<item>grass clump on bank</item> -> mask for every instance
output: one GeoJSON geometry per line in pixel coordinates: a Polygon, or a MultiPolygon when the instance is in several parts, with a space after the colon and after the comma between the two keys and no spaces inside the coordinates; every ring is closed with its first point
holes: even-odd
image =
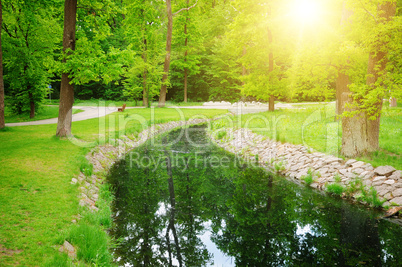
{"type": "MultiPolygon", "coordinates": [[[[86,165],[83,157],[90,151],[90,147],[82,147],[67,139],[55,138],[56,124],[49,125],[9,127],[0,132],[0,204],[0,248],[8,252],[0,254],[0,265],[5,266],[21,265],[26,266],[35,266],[42,265],[47,262],[51,266],[64,266],[66,257],[58,252],[56,245],[61,245],[62,241],[81,242],[76,236],[75,227],[84,231],[92,227],[103,230],[110,227],[109,214],[107,202],[103,204],[97,203],[100,211],[92,215],[84,213],[78,202],[78,186],[70,184],[72,177],[76,177],[81,169],[90,171],[91,167],[86,165]],[[73,226],[72,220],[77,218],[77,213],[82,216],[77,226],[73,226]]],[[[174,109],[137,109],[109,115],[105,118],[74,122],[72,127],[74,135],[84,141],[98,143],[101,136],[109,136],[116,137],[115,133],[137,133],[150,125],[150,121],[165,122],[176,120],[187,119],[200,115],[208,117],[226,113],[226,110],[199,110],[185,109],[180,113],[174,109]],[[119,124],[119,116],[134,116],[138,120],[130,120],[124,125],[119,124]]],[[[91,254],[84,252],[80,261],[86,264],[90,264],[84,254],[91,254]]],[[[102,242],[107,241],[99,237],[102,242]]]]}

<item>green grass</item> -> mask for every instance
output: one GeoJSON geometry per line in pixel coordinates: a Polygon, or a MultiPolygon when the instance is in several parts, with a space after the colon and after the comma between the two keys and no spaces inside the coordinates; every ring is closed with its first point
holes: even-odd
{"type": "MultiPolygon", "coordinates": [[[[254,132],[279,141],[295,144],[301,144],[319,151],[341,157],[340,153],[342,137],[342,127],[341,122],[335,120],[335,104],[330,103],[328,104],[318,104],[313,107],[310,105],[303,106],[305,109],[293,109],[279,110],[272,112],[267,112],[256,114],[248,114],[220,120],[214,122],[214,128],[235,126],[248,127],[254,132]]],[[[394,108],[384,107],[381,117],[380,134],[380,150],[368,156],[359,159],[370,163],[374,166],[389,165],[393,166],[398,169],[402,169],[402,107],[398,107],[394,108]]]]}
{"type": "MultiPolygon", "coordinates": [[[[37,113],[34,118],[30,118],[28,113],[18,115],[12,114],[11,110],[7,107],[5,109],[5,122],[8,123],[23,122],[41,120],[53,118],[57,118],[58,117],[59,107],[57,106],[43,106],[37,113]]],[[[73,109],[73,114],[83,112],[83,110],[75,109],[73,109]]]]}
{"type": "MultiPolygon", "coordinates": [[[[0,253],[0,266],[7,266],[21,265],[26,266],[40,266],[47,262],[48,266],[63,266],[65,257],[60,255],[54,246],[62,241],[60,236],[70,238],[72,242],[80,242],[76,235],[80,230],[76,233],[66,230],[72,227],[72,221],[80,211],[78,203],[78,186],[70,184],[71,178],[77,175],[80,169],[88,169],[82,157],[88,153],[89,149],[75,145],[67,139],[55,138],[56,124],[49,125],[8,127],[0,132],[0,248],[8,249],[9,253],[0,253]]],[[[201,113],[209,117],[227,112],[222,110],[200,110],[184,109],[182,114],[173,109],[150,109],[138,109],[109,115],[105,118],[73,122],[73,134],[87,141],[97,141],[100,135],[113,135],[117,131],[121,133],[138,133],[143,127],[139,122],[141,118],[148,120],[153,116],[155,122],[166,122],[172,120],[179,120],[182,116],[187,119],[201,113]],[[126,119],[127,125],[118,125],[119,118],[126,119]],[[138,119],[129,121],[130,115],[138,119]],[[105,131],[100,131],[102,125],[105,125],[105,131]]],[[[80,227],[85,224],[91,227],[93,220],[106,227],[110,223],[102,214],[98,214],[96,218],[85,219],[80,227]]],[[[90,250],[82,255],[83,261],[87,254],[91,254],[90,250]]],[[[83,228],[82,234],[87,234],[87,229],[83,228]]],[[[98,242],[104,242],[100,236],[98,242]]]]}

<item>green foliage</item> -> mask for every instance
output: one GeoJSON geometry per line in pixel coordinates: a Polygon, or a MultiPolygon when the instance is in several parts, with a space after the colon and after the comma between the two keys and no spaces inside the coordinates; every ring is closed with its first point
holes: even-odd
{"type": "Polygon", "coordinates": [[[90,177],[92,175],[93,171],[93,167],[92,163],[90,163],[85,157],[81,157],[79,158],[80,166],[80,170],[86,177],[90,177]]]}
{"type": "Polygon", "coordinates": [[[61,29],[60,25],[55,17],[58,13],[57,6],[51,8],[52,2],[44,2],[38,3],[19,1],[7,1],[3,6],[3,31],[2,42],[3,56],[5,91],[8,96],[6,104],[10,107],[15,114],[21,114],[31,111],[31,105],[38,109],[43,99],[47,94],[53,67],[55,63],[53,53],[61,39],[61,29]]]}
{"type": "Polygon", "coordinates": [[[377,194],[377,192],[375,188],[373,187],[369,187],[371,188],[367,191],[368,190],[362,190],[361,199],[363,201],[367,203],[373,207],[377,208],[382,207],[383,203],[387,200],[380,200],[377,194]]]}
{"type": "Polygon", "coordinates": [[[337,195],[341,196],[345,189],[341,184],[337,183],[331,183],[333,184],[328,184],[326,187],[327,192],[331,194],[337,195]]]}
{"type": "Polygon", "coordinates": [[[216,136],[217,141],[218,140],[221,140],[223,138],[227,135],[227,132],[223,130],[224,131],[219,131],[216,136]]]}
{"type": "Polygon", "coordinates": [[[285,170],[285,164],[281,161],[278,161],[274,162],[274,168],[276,172],[281,172],[285,170]]]}
{"type": "Polygon", "coordinates": [[[307,175],[301,177],[301,179],[305,182],[307,186],[311,185],[314,181],[315,183],[315,177],[314,177],[315,175],[313,170],[309,169],[307,175]]]}

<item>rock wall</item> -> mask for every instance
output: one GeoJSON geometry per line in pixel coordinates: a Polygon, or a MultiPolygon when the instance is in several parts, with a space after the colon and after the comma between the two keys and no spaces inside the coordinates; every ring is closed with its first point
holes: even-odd
{"type": "MultiPolygon", "coordinates": [[[[301,145],[295,145],[273,141],[261,135],[256,134],[247,129],[225,129],[218,132],[226,132],[226,134],[219,134],[212,132],[208,133],[213,142],[224,149],[233,153],[249,159],[258,159],[259,163],[275,172],[277,172],[299,182],[304,182],[303,177],[305,177],[310,173],[313,177],[314,181],[310,186],[317,189],[325,190],[327,185],[337,182],[346,188],[357,179],[361,179],[362,184],[368,189],[372,186],[377,192],[377,196],[385,202],[382,206],[389,206],[393,205],[402,206],[402,171],[389,166],[382,166],[375,168],[370,164],[352,159],[345,161],[341,158],[314,151],[301,145]]],[[[362,192],[357,190],[351,197],[357,199],[362,192]]]]}

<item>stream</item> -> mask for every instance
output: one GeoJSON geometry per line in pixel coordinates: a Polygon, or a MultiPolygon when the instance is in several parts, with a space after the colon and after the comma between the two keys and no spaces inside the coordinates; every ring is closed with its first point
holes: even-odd
{"type": "Polygon", "coordinates": [[[113,252],[116,264],[120,266],[402,266],[402,227],[383,219],[378,219],[380,212],[317,192],[310,188],[273,175],[252,163],[244,161],[210,143],[203,127],[198,125],[173,131],[151,140],[127,154],[125,159],[115,163],[107,179],[114,191],[115,197],[113,206],[114,226],[110,233],[119,243],[113,252]]]}

